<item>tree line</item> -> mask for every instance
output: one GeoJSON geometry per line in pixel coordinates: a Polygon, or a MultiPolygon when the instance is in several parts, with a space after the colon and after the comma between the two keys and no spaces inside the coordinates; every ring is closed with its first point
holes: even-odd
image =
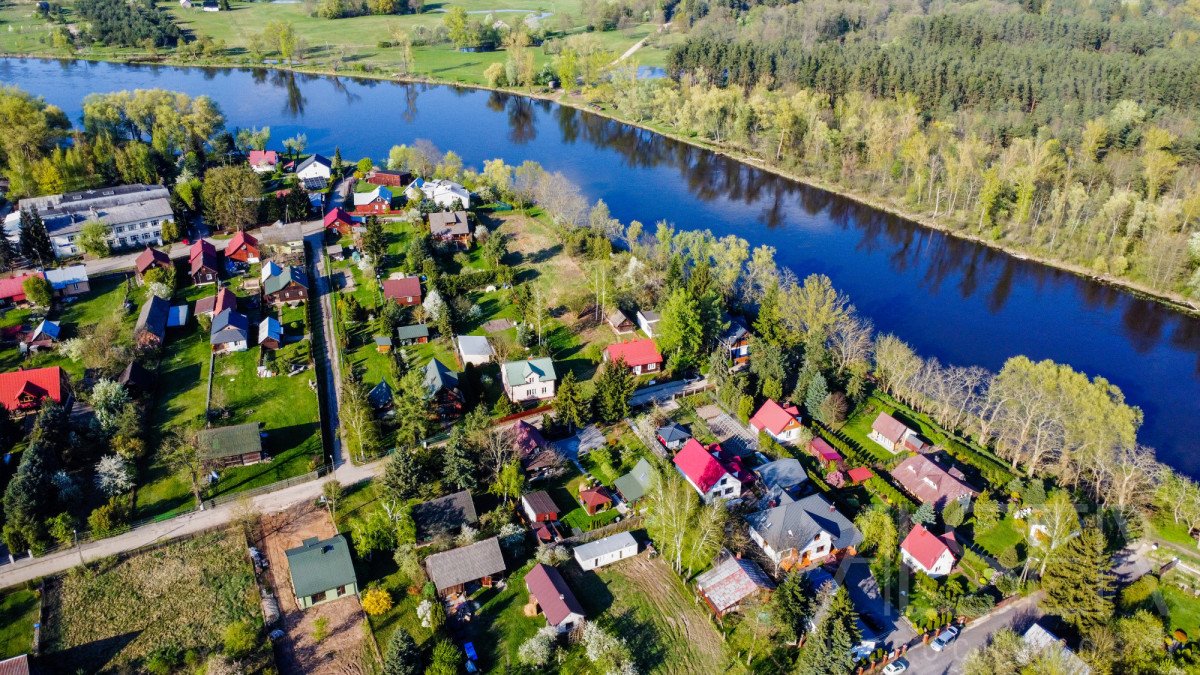
{"type": "Polygon", "coordinates": [[[112,46],[135,47],[172,47],[184,41],[183,34],[169,13],[155,4],[153,0],[135,0],[129,3],[122,0],[77,0],[74,6],[79,15],[88,22],[85,37],[91,37],[93,41],[112,46]]]}

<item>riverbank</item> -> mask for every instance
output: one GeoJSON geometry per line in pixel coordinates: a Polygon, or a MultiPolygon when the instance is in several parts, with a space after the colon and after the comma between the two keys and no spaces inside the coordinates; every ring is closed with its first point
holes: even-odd
{"type": "Polygon", "coordinates": [[[1156,302],[1183,314],[1200,318],[1200,304],[1178,293],[1158,290],[1136,280],[1097,273],[1085,266],[1051,257],[968,232],[925,214],[916,213],[889,199],[835,185],[815,176],[798,173],[776,165],[743,149],[682,134],[668,128],[629,119],[610,109],[591,104],[579,96],[560,90],[553,91],[489,86],[480,82],[447,79],[420,75],[389,73],[368,70],[348,72],[318,65],[265,63],[261,64],[237,63],[198,64],[185,62],[166,56],[117,57],[106,55],[81,55],[66,57],[41,53],[1,54],[5,58],[102,62],[123,64],[208,69],[268,69],[305,75],[456,87],[496,92],[555,103],[641,129],[690,146],[719,154],[762,171],[836,195],[957,239],[981,245],[1020,260],[1031,262],[1121,290],[1135,297],[1156,302]]]}

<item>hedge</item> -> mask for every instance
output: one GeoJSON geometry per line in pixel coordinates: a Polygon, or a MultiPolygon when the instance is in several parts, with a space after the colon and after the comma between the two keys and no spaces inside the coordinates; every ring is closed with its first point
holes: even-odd
{"type": "Polygon", "coordinates": [[[464,292],[495,283],[497,276],[497,270],[475,270],[455,275],[443,275],[439,277],[438,282],[445,297],[451,297],[459,295],[464,292]]]}

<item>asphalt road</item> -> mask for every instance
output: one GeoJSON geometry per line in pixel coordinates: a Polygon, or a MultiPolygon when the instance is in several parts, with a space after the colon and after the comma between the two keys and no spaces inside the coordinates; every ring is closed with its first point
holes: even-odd
{"type": "Polygon", "coordinates": [[[962,666],[968,655],[975,649],[986,645],[993,634],[1005,627],[1011,627],[1020,632],[1042,615],[1037,605],[1042,593],[1038,592],[997,610],[964,628],[955,642],[941,652],[937,652],[927,645],[919,645],[909,650],[906,657],[910,665],[909,672],[915,675],[952,675],[962,672],[962,666]]]}

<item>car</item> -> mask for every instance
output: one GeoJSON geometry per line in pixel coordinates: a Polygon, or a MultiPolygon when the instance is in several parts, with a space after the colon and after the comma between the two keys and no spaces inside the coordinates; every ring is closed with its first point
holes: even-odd
{"type": "Polygon", "coordinates": [[[958,637],[960,630],[956,627],[950,626],[935,638],[931,644],[932,650],[940,652],[958,637]]]}
{"type": "Polygon", "coordinates": [[[888,664],[882,670],[883,675],[898,675],[908,670],[909,663],[903,658],[900,658],[888,664]]]}

